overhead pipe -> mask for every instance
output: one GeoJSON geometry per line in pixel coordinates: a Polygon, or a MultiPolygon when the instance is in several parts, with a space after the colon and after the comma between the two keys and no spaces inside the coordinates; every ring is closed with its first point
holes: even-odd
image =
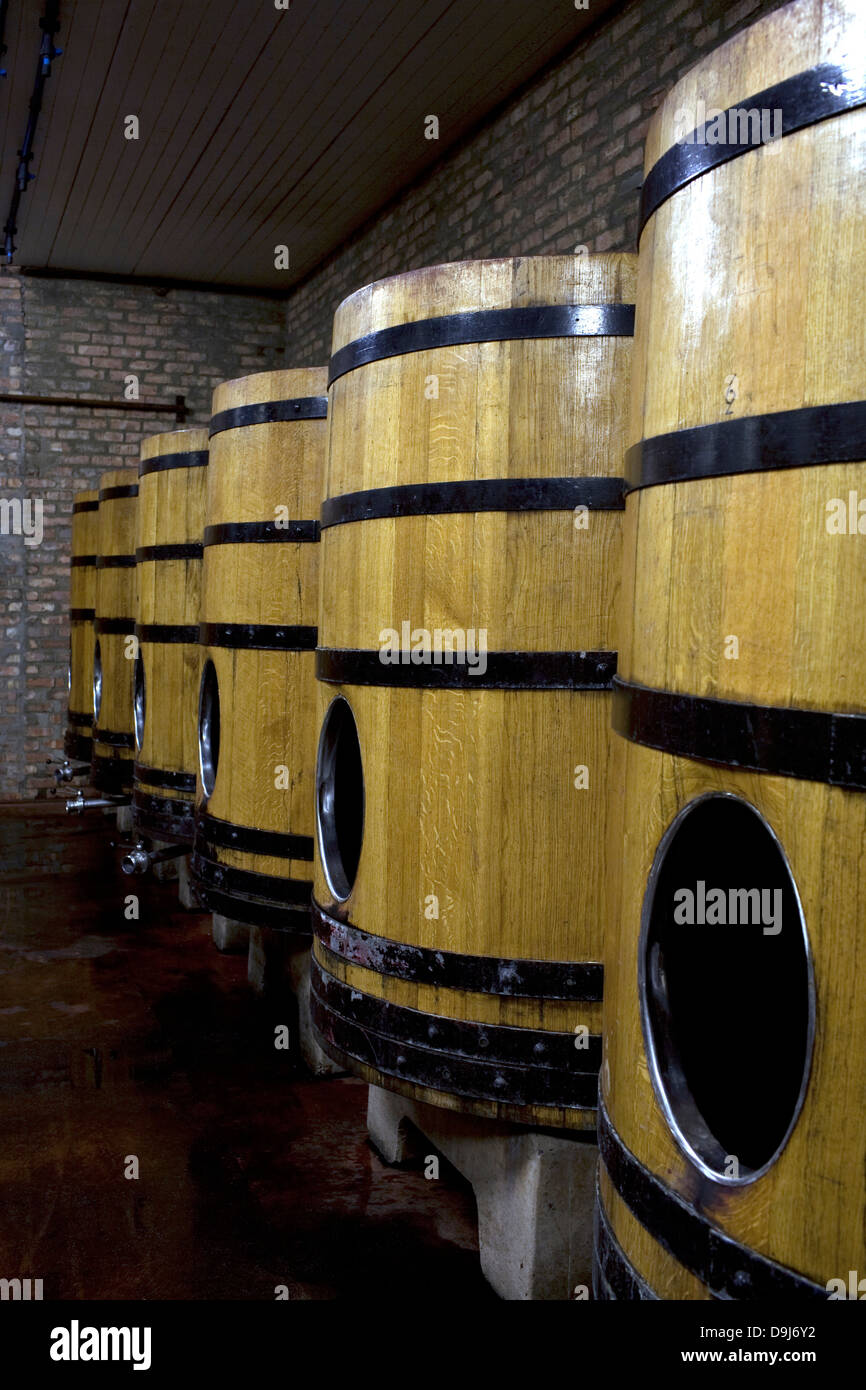
{"type": "Polygon", "coordinates": [[[184,394],[176,394],[174,403],[96,398],[84,396],[58,395],[12,392],[0,393],[0,402],[21,405],[27,404],[48,405],[57,408],[75,408],[124,412],[144,412],[173,414],[178,425],[185,424],[187,416],[187,408],[184,394]]]}
{"type": "MultiPolygon", "coordinates": [[[[9,0],[0,0],[0,63],[8,50],[5,40],[5,27],[8,14],[9,0]]],[[[0,77],[7,77],[7,69],[4,67],[0,67],[0,77]]]]}
{"type": "Polygon", "coordinates": [[[46,0],[45,13],[39,22],[42,34],[33,92],[30,100],[28,120],[22,144],[18,152],[18,162],[9,214],[4,229],[4,254],[10,264],[16,248],[14,238],[17,233],[17,218],[21,197],[34,176],[29,171],[38,120],[41,110],[45,83],[51,72],[51,62],[63,51],[54,45],[53,37],[59,28],[59,0],[46,0]]]}

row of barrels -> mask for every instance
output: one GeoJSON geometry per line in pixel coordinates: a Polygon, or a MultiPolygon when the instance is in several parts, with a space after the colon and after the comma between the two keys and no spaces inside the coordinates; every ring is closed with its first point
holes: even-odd
{"type": "MultiPolygon", "coordinates": [[[[601,1156],[596,1231],[596,1293],[615,1298],[827,1297],[828,1283],[866,1265],[864,894],[861,860],[866,820],[866,646],[860,605],[866,582],[857,497],[866,495],[863,184],[864,88],[850,64],[855,24],[846,6],[798,0],[696,66],[664,102],[648,134],[639,255],[540,257],[438,266],[374,283],[339,306],[329,368],[267,374],[220,386],[208,435],[159,436],[142,450],[136,545],[131,542],[134,484],[111,475],[78,504],[82,554],[96,553],[94,775],[133,763],[135,817],[148,833],[193,840],[193,869],[207,906],[238,920],[313,935],[312,1018],[325,1050],[366,1079],[422,1101],[522,1123],[598,1133],[601,1156]],[[682,141],[682,114],[721,92],[727,111],[779,105],[783,129],[773,143],[682,141]],[[134,680],[116,652],[135,620],[140,644],[134,680]],[[826,521],[839,497],[855,521],[845,534],[826,521]],[[138,616],[122,604],[138,576],[138,616]]],[[[73,693],[87,686],[86,593],[73,611],[73,693]]],[[[84,710],[74,704],[70,739],[82,739],[84,710]]]]}

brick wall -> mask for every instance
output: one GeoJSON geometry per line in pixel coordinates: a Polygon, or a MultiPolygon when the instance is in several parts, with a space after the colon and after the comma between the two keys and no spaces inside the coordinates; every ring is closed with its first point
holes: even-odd
{"type": "MultiPolygon", "coordinates": [[[[223,379],[284,365],[285,323],[283,302],[269,298],[175,289],[169,291],[90,280],[48,280],[5,271],[0,276],[0,322],[4,350],[0,356],[0,391],[122,398],[126,374],[138,375],[141,399],[173,400],[176,393],[186,394],[190,424],[207,424],[212,387],[223,379]]],[[[32,797],[54,785],[44,759],[61,748],[66,706],[67,623],[71,504],[73,491],[94,487],[101,472],[112,467],[135,466],[142,436],[176,427],[172,416],[0,404],[0,498],[42,498],[44,535],[39,546],[27,546],[22,535],[0,534],[0,800],[32,797]]]]}
{"type": "MultiPolygon", "coordinates": [[[[24,724],[25,688],[23,631],[26,594],[26,551],[22,535],[0,535],[0,783],[6,788],[0,791],[0,798],[17,793],[21,775],[20,766],[13,774],[12,766],[24,724]]],[[[0,357],[0,378],[3,390],[20,392],[24,365],[24,325],[21,289],[18,276],[0,276],[0,321],[2,325],[3,351],[0,357]]],[[[23,498],[23,432],[20,411],[0,402],[0,498],[23,498]]]]}
{"type": "MultiPolygon", "coordinates": [[[[783,0],[635,0],[599,26],[466,141],[325,262],[289,297],[287,362],[293,366],[315,365],[328,360],[333,312],[343,297],[371,281],[425,265],[463,259],[533,254],[568,253],[582,243],[592,252],[634,250],[644,142],[648,120],[664,95],[689,67],[740,29],[779,6],[783,0]]],[[[438,112],[442,141],[447,140],[447,112],[438,112]]]]}

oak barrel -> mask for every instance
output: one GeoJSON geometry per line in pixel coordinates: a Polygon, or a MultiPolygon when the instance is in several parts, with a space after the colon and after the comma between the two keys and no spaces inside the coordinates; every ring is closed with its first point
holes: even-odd
{"type": "Polygon", "coordinates": [[[326,368],[310,368],[259,374],[223,383],[214,391],[210,438],[200,639],[204,649],[199,712],[199,763],[193,872],[203,901],[211,911],[254,926],[277,928],[308,937],[313,847],[313,781],[316,739],[314,705],[319,533],[318,518],[327,430],[326,368]]]}
{"type": "Polygon", "coordinates": [[[99,480],[93,675],[94,718],[91,780],[94,786],[105,791],[131,790],[134,743],[133,724],[133,687],[135,664],[135,606],[136,602],[135,533],[138,481],[136,473],[126,469],[104,472],[99,480]]]}
{"type": "Polygon", "coordinates": [[[616,659],[612,617],[619,584],[622,478],[633,318],[634,256],[511,258],[437,266],[385,280],[354,293],[336,312],[330,376],[329,462],[322,518],[317,805],[312,1016],[327,1051],[369,1081],[445,1108],[588,1131],[594,1128],[600,1041],[611,681],[616,659]]]}
{"type": "Polygon", "coordinates": [[[67,724],[64,740],[64,750],[68,757],[90,764],[92,758],[94,621],[96,586],[96,558],[99,502],[97,490],[75,492],[72,506],[70,597],[69,621],[70,625],[67,724]]]}
{"type": "Polygon", "coordinates": [[[607,942],[596,1279],[599,1294],[615,1298],[822,1299],[866,1266],[866,1004],[866,882],[861,869],[866,813],[866,543],[866,420],[866,355],[864,351],[866,88],[845,54],[863,51],[854,6],[802,0],[757,23],[699,64],[673,89],[651,124],[646,151],[624,557],[622,641],[613,710],[623,789],[621,898],[607,942]],[[725,114],[727,144],[680,137],[699,103],[712,110],[767,111],[782,120],[772,145],[737,140],[742,123],[725,114]]]}
{"type": "Polygon", "coordinates": [[[192,843],[198,740],[198,703],[201,663],[199,621],[208,435],[206,429],[188,429],[155,435],[143,440],[140,454],[136,541],[138,592],[136,634],[138,645],[134,682],[135,752],[133,791],[133,821],[139,832],[168,841],[192,843]]]}

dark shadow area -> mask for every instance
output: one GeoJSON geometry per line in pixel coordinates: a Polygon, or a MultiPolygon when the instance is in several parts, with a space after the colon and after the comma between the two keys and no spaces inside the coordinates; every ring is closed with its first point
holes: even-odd
{"type": "Polygon", "coordinates": [[[273,1299],[279,1286],[293,1299],[493,1299],[479,1269],[473,1194],[442,1165],[439,1181],[428,1181],[420,1170],[387,1168],[366,1141],[366,1086],[354,1078],[312,1079],[295,1054],[275,1048],[275,1028],[284,1023],[296,1037],[289,999],[256,997],[247,985],[247,958],[215,950],[209,917],[179,908],[176,883],[121,874],[112,821],[94,813],[78,821],[24,808],[0,816],[0,1130],[4,1137],[4,1199],[0,1211],[0,1277],[42,1278],[45,1299],[273,1299]]]}

